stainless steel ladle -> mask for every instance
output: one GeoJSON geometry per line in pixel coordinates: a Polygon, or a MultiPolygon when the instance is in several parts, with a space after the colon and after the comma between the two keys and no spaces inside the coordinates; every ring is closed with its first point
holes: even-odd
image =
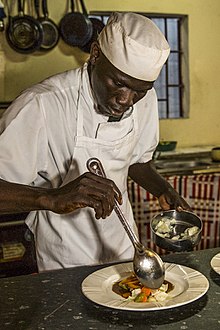
{"type": "MultiPolygon", "coordinates": [[[[143,246],[140,242],[131,228],[124,215],[116,199],[115,198],[115,203],[114,210],[122,224],[128,235],[133,245],[135,250],[133,262],[133,266],[134,272],[137,277],[142,284],[148,288],[157,289],[163,284],[165,273],[164,265],[162,260],[156,252],[150,249],[143,246]]],[[[95,158],[90,158],[87,162],[87,167],[89,171],[97,175],[102,177],[106,177],[103,167],[99,159],[95,158]]]]}

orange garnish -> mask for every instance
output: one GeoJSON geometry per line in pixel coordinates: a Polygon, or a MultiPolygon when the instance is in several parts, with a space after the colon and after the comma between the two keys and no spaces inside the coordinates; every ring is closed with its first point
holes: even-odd
{"type": "Polygon", "coordinates": [[[151,293],[151,289],[146,287],[142,287],[141,292],[145,294],[147,296],[149,296],[151,293]]]}

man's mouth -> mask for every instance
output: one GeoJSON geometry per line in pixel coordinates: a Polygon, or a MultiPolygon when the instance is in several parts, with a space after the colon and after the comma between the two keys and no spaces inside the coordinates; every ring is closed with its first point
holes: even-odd
{"type": "Polygon", "coordinates": [[[122,109],[115,108],[108,106],[108,108],[107,108],[110,115],[113,117],[119,118],[120,117],[128,110],[128,108],[124,108],[122,109]]]}
{"type": "Polygon", "coordinates": [[[98,106],[96,110],[97,112],[97,113],[101,114],[105,116],[110,116],[115,118],[119,118],[122,117],[123,114],[128,110],[130,109],[128,108],[127,107],[122,109],[123,108],[118,109],[120,108],[113,107],[109,105],[106,106],[101,106],[103,107],[98,106]]]}

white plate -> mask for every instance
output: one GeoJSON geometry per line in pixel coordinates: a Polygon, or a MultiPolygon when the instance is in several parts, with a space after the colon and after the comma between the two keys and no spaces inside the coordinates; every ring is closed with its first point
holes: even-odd
{"type": "Polygon", "coordinates": [[[87,298],[96,303],[104,306],[117,309],[139,311],[148,311],[172,308],[184,305],[194,301],[203,296],[207,291],[209,287],[209,283],[206,277],[196,270],[183,266],[175,264],[165,263],[165,279],[174,285],[174,289],[168,293],[169,298],[162,302],[152,302],[140,303],[128,301],[112,291],[112,285],[122,278],[128,277],[133,272],[133,266],[132,261],[128,263],[125,263],[114,265],[98,270],[86,277],[82,283],[82,292],[87,298]]]}
{"type": "Polygon", "coordinates": [[[211,260],[211,265],[212,269],[218,273],[219,275],[220,273],[220,253],[216,254],[211,260]]]}

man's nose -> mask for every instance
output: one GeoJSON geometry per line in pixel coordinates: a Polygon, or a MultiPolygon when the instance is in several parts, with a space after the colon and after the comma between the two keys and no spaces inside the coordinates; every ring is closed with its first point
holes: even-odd
{"type": "Polygon", "coordinates": [[[126,89],[119,92],[121,93],[117,96],[117,101],[120,105],[133,106],[135,93],[131,90],[130,89],[126,89]]]}

